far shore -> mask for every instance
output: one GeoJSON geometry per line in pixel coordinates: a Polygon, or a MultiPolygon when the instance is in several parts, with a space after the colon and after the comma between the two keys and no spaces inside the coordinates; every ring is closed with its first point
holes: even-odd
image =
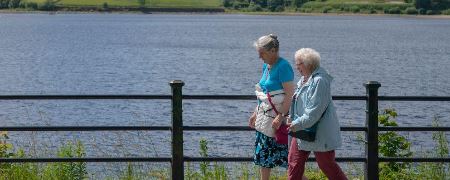
{"type": "Polygon", "coordinates": [[[256,15],[264,15],[287,16],[358,16],[391,17],[421,18],[428,19],[450,19],[450,15],[417,15],[395,14],[377,14],[355,13],[312,13],[290,12],[240,12],[235,11],[231,12],[227,11],[221,11],[216,9],[209,12],[207,8],[203,8],[199,10],[195,11],[182,11],[188,9],[196,9],[194,8],[181,8],[183,9],[170,8],[169,11],[156,10],[156,11],[147,10],[149,11],[129,10],[123,10],[101,11],[96,10],[82,11],[64,10],[50,11],[28,10],[18,10],[4,9],[0,9],[0,14],[48,14],[52,15],[59,14],[221,14],[228,15],[226,14],[256,15]]]}

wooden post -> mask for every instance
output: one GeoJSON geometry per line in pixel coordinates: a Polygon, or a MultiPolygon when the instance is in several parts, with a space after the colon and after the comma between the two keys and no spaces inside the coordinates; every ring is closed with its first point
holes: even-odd
{"type": "Polygon", "coordinates": [[[172,106],[172,157],[171,166],[172,176],[172,180],[184,180],[184,164],[183,157],[184,159],[183,150],[183,134],[182,111],[182,87],[184,84],[184,82],[180,80],[174,80],[169,83],[171,87],[172,91],[172,102],[171,100],[172,106]]]}
{"type": "Polygon", "coordinates": [[[379,180],[379,168],[378,145],[378,88],[382,85],[378,82],[374,81],[370,81],[363,85],[366,87],[367,102],[366,100],[366,124],[368,132],[366,133],[366,137],[367,143],[365,149],[366,154],[365,175],[366,180],[379,180]]]}

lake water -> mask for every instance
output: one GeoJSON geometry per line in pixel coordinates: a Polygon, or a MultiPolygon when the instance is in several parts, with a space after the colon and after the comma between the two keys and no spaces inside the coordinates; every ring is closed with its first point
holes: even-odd
{"type": "MultiPolygon", "coordinates": [[[[293,56],[296,50],[303,47],[310,47],[320,51],[322,58],[321,65],[329,70],[334,77],[332,95],[365,95],[364,83],[371,80],[381,82],[380,95],[399,96],[450,96],[450,20],[407,17],[367,16],[282,16],[159,14],[144,15],[134,14],[0,14],[0,95],[42,94],[170,94],[168,82],[175,79],[182,79],[186,84],[183,89],[184,94],[238,94],[247,95],[252,94],[254,85],[260,76],[262,63],[251,43],[261,36],[270,33],[278,34],[281,46],[280,55],[293,63],[293,56]]],[[[1,126],[124,125],[170,125],[170,102],[163,100],[76,100],[50,101],[0,101],[0,122],[1,126]]],[[[10,132],[11,142],[26,149],[35,156],[44,157],[52,156],[52,149],[69,140],[80,139],[86,147],[87,156],[170,156],[170,132],[10,132]]],[[[184,100],[184,125],[246,125],[248,117],[256,102],[250,101],[214,101],[184,100]]],[[[202,138],[209,139],[211,156],[251,156],[253,148],[254,134],[250,132],[185,132],[185,155],[198,156],[198,141],[202,138]]],[[[446,102],[384,102],[380,103],[380,109],[395,108],[399,114],[397,120],[401,126],[430,126],[436,116],[443,126],[450,126],[450,104],[446,102]]],[[[365,101],[335,101],[342,126],[362,126],[365,122],[365,101]]],[[[364,154],[363,147],[356,137],[359,133],[343,132],[345,145],[337,151],[338,156],[360,156],[364,154]]],[[[430,133],[411,132],[404,133],[413,144],[413,149],[418,156],[432,149],[434,144],[430,133]]]]}

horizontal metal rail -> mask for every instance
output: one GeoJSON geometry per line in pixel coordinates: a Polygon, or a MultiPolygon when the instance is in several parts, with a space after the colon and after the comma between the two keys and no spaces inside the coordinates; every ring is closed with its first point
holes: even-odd
{"type": "Polygon", "coordinates": [[[450,101],[450,96],[378,96],[379,99],[377,100],[390,101],[450,101]]]}
{"type": "Polygon", "coordinates": [[[34,127],[0,127],[0,131],[142,131],[146,130],[155,131],[165,131],[170,130],[173,128],[169,126],[36,126],[34,127]]]}
{"type": "MultiPolygon", "coordinates": [[[[253,131],[255,130],[247,126],[183,126],[183,130],[190,131],[232,131],[253,131]]],[[[367,131],[367,128],[365,127],[341,127],[341,130],[344,131],[367,131]]]]}
{"type": "Polygon", "coordinates": [[[378,131],[450,131],[450,127],[378,127],[378,131]]]}
{"type": "Polygon", "coordinates": [[[103,99],[125,99],[123,100],[130,99],[171,99],[172,95],[0,95],[0,100],[83,100],[96,99],[94,100],[103,99]]]}
{"type": "MultiPolygon", "coordinates": [[[[184,159],[184,161],[195,162],[205,162],[209,161],[226,162],[253,162],[253,157],[189,157],[185,156],[184,159]]],[[[338,157],[337,156],[336,161],[341,162],[365,162],[366,160],[366,158],[360,157],[338,157]]],[[[308,158],[308,161],[315,161],[316,159],[312,157],[313,158],[308,158]]]]}
{"type": "Polygon", "coordinates": [[[417,158],[419,157],[413,158],[409,158],[391,157],[379,157],[379,161],[382,162],[446,162],[446,163],[450,162],[450,158],[449,157],[443,158],[445,157],[439,158],[435,157],[427,158],[417,158]]]}
{"type": "Polygon", "coordinates": [[[117,157],[113,158],[105,157],[86,157],[84,158],[0,158],[0,163],[14,163],[35,162],[171,162],[171,158],[169,157],[117,157]]]}

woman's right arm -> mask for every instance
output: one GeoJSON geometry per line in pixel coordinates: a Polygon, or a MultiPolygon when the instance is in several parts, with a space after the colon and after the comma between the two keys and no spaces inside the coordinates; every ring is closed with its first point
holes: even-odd
{"type": "Polygon", "coordinates": [[[248,121],[249,125],[251,128],[255,128],[256,114],[257,116],[256,112],[257,114],[257,107],[256,107],[253,113],[250,117],[248,121]]]}

